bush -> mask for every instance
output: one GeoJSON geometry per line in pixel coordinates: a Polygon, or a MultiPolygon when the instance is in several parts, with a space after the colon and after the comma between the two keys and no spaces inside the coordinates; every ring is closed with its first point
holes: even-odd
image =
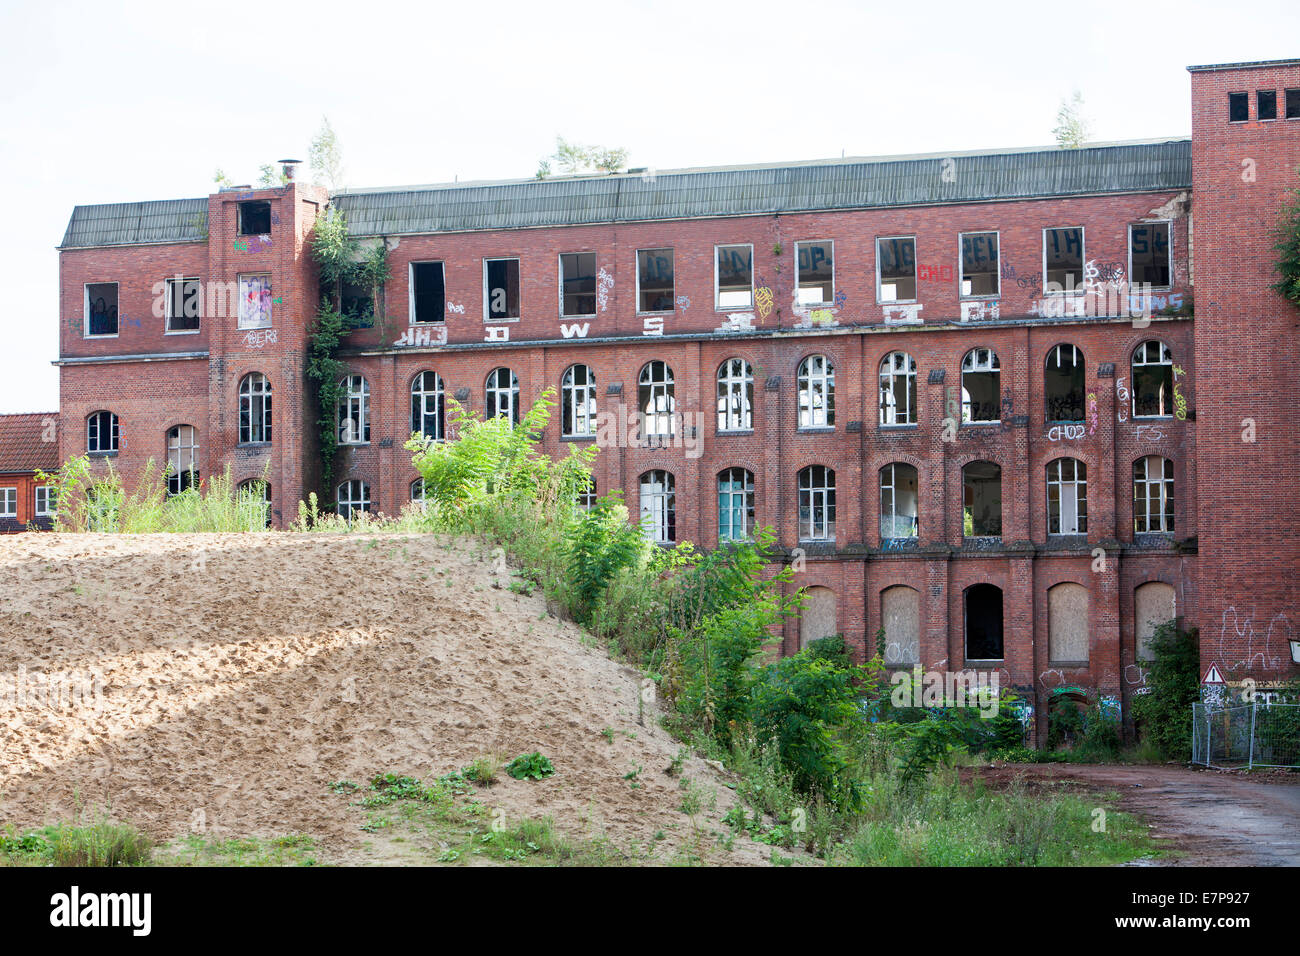
{"type": "Polygon", "coordinates": [[[590,510],[568,526],[565,535],[566,570],[572,589],[572,611],[576,621],[591,623],[593,608],[613,578],[624,569],[636,566],[644,560],[649,545],[641,526],[630,523],[627,509],[620,499],[621,492],[614,492],[599,499],[590,510]]]}
{"type": "Polygon", "coordinates": [[[149,861],[152,850],[152,840],[130,824],[110,822],[106,817],[93,823],[63,823],[47,830],[52,862],[56,866],[87,867],[106,867],[143,865],[149,861]]]}
{"type": "Polygon", "coordinates": [[[506,771],[513,779],[530,779],[539,780],[554,774],[555,769],[550,760],[539,752],[532,753],[518,756],[506,766],[506,771]]]}
{"type": "Polygon", "coordinates": [[[1190,761],[1191,705],[1199,700],[1199,644],[1196,630],[1183,631],[1174,620],[1158,625],[1150,645],[1154,657],[1147,666],[1145,685],[1150,692],[1134,697],[1132,710],[1141,739],[1152,743],[1167,760],[1190,761]]]}

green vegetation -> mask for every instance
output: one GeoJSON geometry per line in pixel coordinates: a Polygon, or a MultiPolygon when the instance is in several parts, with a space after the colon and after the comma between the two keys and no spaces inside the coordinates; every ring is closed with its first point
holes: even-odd
{"type": "Polygon", "coordinates": [[[141,866],[150,863],[153,844],[149,837],[130,824],[110,821],[106,815],[90,820],[83,811],[74,822],[63,822],[19,836],[11,827],[0,839],[0,864],[16,865],[90,867],[141,866]]]}
{"type": "Polygon", "coordinates": [[[1274,247],[1279,256],[1274,266],[1280,279],[1271,287],[1295,306],[1300,306],[1300,188],[1293,188],[1287,192],[1287,198],[1280,208],[1276,233],[1277,241],[1274,247]]]}
{"type": "Polygon", "coordinates": [[[1191,705],[1199,700],[1199,642],[1196,630],[1184,631],[1174,620],[1158,625],[1150,643],[1152,659],[1146,666],[1145,685],[1149,692],[1134,697],[1132,710],[1140,737],[1154,746],[1167,760],[1190,761],[1191,723],[1191,705]]]}
{"type": "Polygon", "coordinates": [[[555,769],[550,759],[538,752],[518,756],[507,764],[505,768],[508,775],[516,779],[525,779],[540,780],[555,774],[555,769]]]}

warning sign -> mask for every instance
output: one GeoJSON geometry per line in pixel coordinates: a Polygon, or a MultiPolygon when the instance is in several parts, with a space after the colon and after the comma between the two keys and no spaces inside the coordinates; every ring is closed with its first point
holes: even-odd
{"type": "Polygon", "coordinates": [[[1212,664],[1203,679],[1202,683],[1208,685],[1223,685],[1226,683],[1216,664],[1212,664]]]}

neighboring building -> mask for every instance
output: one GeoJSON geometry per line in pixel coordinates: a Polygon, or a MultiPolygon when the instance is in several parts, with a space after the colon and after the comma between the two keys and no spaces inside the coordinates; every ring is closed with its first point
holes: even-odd
{"type": "MultiPolygon", "coordinates": [[[[336,498],[339,509],[396,512],[421,488],[402,444],[413,428],[437,434],[450,396],[483,413],[516,416],[550,386],[560,401],[543,446],[558,455],[572,442],[599,442],[596,493],[619,488],[661,541],[692,540],[704,546],[772,524],[810,597],[801,621],[787,627],[784,651],[836,631],[866,654],[883,627],[890,665],[995,670],[1043,706],[1057,688],[1077,686],[1127,706],[1144,679],[1141,664],[1153,622],[1177,615],[1202,628],[1206,658],[1259,678],[1293,674],[1285,644],[1297,603],[1296,446],[1284,397],[1299,361],[1294,308],[1270,291],[1269,223],[1300,157],[1300,61],[1193,68],[1193,138],[1066,149],[1033,149],[342,192],[332,198],[357,238],[387,245],[391,279],[379,289],[344,289],[348,309],[382,318],[349,334],[336,498]],[[624,413],[642,416],[646,434],[625,441],[624,413]],[[1259,440],[1243,444],[1239,421],[1254,412],[1259,440]],[[1277,121],[1258,118],[1269,92],[1277,121]]],[[[128,474],[152,459],[206,475],[230,467],[239,483],[267,476],[275,523],[285,524],[320,475],[303,359],[319,294],[307,238],[331,197],[293,181],[279,189],[228,189],[201,199],[76,207],[60,250],[62,456],[114,457],[128,474]]]]}
{"type": "Polygon", "coordinates": [[[52,527],[56,505],[54,488],[36,479],[37,470],[51,474],[59,469],[58,412],[0,415],[0,533],[12,533],[52,527]]]}

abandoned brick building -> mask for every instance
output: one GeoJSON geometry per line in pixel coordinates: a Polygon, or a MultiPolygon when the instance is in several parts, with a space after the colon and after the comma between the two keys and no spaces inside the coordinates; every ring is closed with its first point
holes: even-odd
{"type": "Polygon", "coordinates": [[[76,207],[60,249],[61,456],[112,457],[130,475],[151,459],[172,461],[176,487],[229,466],[240,483],[262,478],[276,523],[286,523],[319,474],[313,410],[305,399],[304,353],[319,297],[308,237],[331,199],[363,243],[385,243],[391,276],[381,287],[344,290],[358,327],[347,335],[336,507],[395,513],[421,490],[403,443],[414,429],[439,436],[450,396],[483,414],[515,416],[550,386],[561,403],[543,439],[549,453],[597,440],[596,494],[619,488],[657,540],[715,543],[771,524],[809,594],[802,620],[789,624],[783,649],[837,631],[866,652],[883,626],[889,664],[992,669],[1043,704],[1058,687],[1081,687],[1125,707],[1140,690],[1152,623],[1176,616],[1201,627],[1204,657],[1239,678],[1295,675],[1289,648],[1300,585],[1296,427],[1286,420],[1300,355],[1296,309],[1272,291],[1272,225],[1300,158],[1300,60],[1191,68],[1192,138],[1067,149],[1028,149],[385,189],[324,190],[292,180],[280,188],[231,188],[204,198],[76,207]]]}

